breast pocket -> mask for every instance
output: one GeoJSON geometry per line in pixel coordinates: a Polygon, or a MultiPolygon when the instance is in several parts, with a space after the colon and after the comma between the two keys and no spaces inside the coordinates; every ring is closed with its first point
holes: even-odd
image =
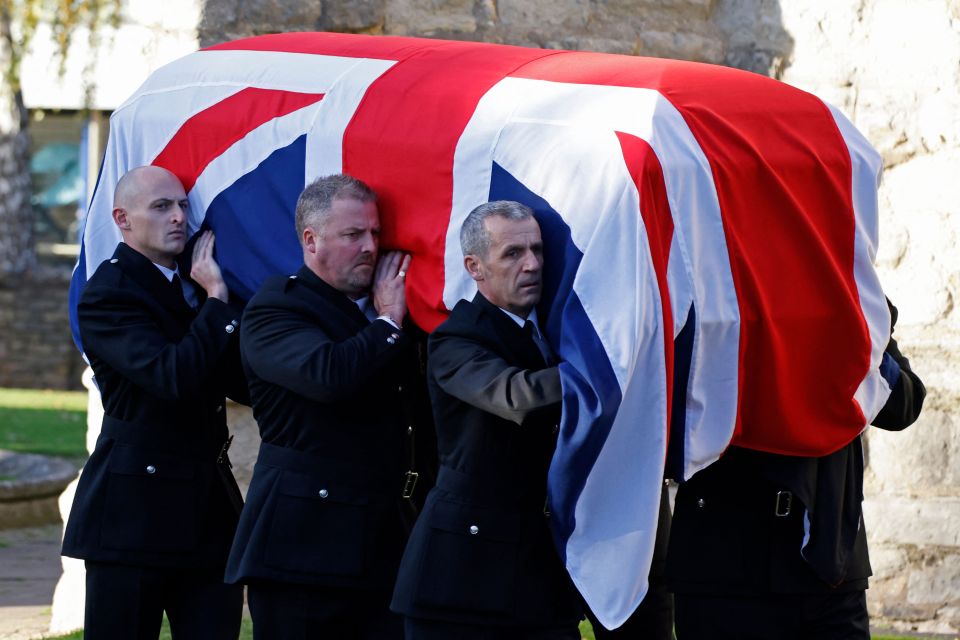
{"type": "Polygon", "coordinates": [[[189,551],[197,545],[197,510],[196,463],[166,454],[159,454],[130,445],[117,444],[110,453],[105,504],[101,533],[101,543],[105,548],[159,552],[189,551]]]}
{"type": "Polygon", "coordinates": [[[365,572],[365,540],[367,536],[367,497],[355,488],[328,483],[307,475],[284,470],[278,484],[264,559],[265,563],[279,569],[318,575],[359,576],[365,572]]]}
{"type": "Polygon", "coordinates": [[[420,567],[416,603],[423,606],[509,614],[514,608],[521,520],[511,515],[438,499],[427,514],[427,539],[420,567]]]}

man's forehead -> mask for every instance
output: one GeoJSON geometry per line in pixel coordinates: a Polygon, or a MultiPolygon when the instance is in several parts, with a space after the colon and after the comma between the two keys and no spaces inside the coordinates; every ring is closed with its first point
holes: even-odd
{"type": "Polygon", "coordinates": [[[532,217],[519,220],[515,220],[495,215],[487,218],[483,221],[492,242],[527,242],[540,241],[540,229],[536,219],[532,217]]]}
{"type": "Polygon", "coordinates": [[[335,198],[331,203],[327,223],[340,227],[358,227],[379,226],[379,213],[374,201],[365,201],[354,198],[335,198]]]}

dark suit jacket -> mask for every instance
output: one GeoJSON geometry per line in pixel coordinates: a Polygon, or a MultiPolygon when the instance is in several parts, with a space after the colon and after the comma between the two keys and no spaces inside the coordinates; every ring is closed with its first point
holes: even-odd
{"type": "MultiPolygon", "coordinates": [[[[718,461],[693,476],[688,482],[681,484],[677,493],[667,561],[668,584],[677,593],[801,593],[810,594],[864,590],[871,572],[861,506],[864,465],[861,441],[859,437],[835,453],[819,458],[785,456],[731,447],[718,461]],[[794,500],[789,515],[780,518],[773,514],[780,491],[790,491],[794,500]],[[804,516],[809,515],[809,540],[801,554],[805,531],[804,516]]],[[[891,338],[885,353],[899,366],[900,375],[885,406],[873,421],[874,426],[897,431],[913,423],[919,415],[925,394],[925,388],[891,338]]],[[[892,316],[896,320],[896,309],[891,306],[892,316]]]]}
{"type": "Polygon", "coordinates": [[[391,608],[408,616],[473,624],[514,626],[575,624],[580,617],[578,598],[555,550],[544,511],[547,472],[555,444],[561,397],[560,377],[556,367],[547,368],[535,344],[514,321],[479,294],[471,302],[459,301],[448,319],[430,337],[428,353],[428,384],[433,403],[440,464],[437,486],[431,491],[405,552],[391,608]]]}
{"type": "Polygon", "coordinates": [[[89,280],[78,306],[80,336],[101,393],[105,416],[96,448],[84,467],[64,535],[63,555],[91,560],[166,567],[223,566],[238,517],[216,465],[222,446],[228,436],[224,406],[225,393],[243,402],[247,395],[239,364],[237,314],[219,300],[204,300],[196,313],[149,260],[123,243],[119,245],[112,259],[104,262],[89,280]]]}
{"type": "Polygon", "coordinates": [[[413,420],[406,399],[418,384],[415,351],[408,335],[382,320],[368,322],[355,303],[303,266],[295,276],[269,278],[247,306],[242,333],[242,358],[249,380],[254,412],[263,441],[226,573],[228,582],[261,580],[334,586],[389,589],[392,585],[406,536],[400,517],[401,493],[408,462],[404,454],[413,420]]]}

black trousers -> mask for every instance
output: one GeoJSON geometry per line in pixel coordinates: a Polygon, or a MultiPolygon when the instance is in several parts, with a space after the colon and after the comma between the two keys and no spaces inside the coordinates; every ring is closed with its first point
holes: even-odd
{"type": "Polygon", "coordinates": [[[406,617],[405,622],[406,640],[580,640],[580,633],[577,625],[524,628],[517,628],[471,625],[406,617]]]}
{"type": "Polygon", "coordinates": [[[677,640],[843,640],[870,640],[869,621],[864,590],[847,592],[810,595],[802,594],[768,594],[752,596],[738,596],[675,594],[677,640]]]}
{"type": "Polygon", "coordinates": [[[173,640],[236,640],[240,629],[243,599],[242,585],[226,585],[223,581],[223,570],[192,570],[138,567],[86,561],[86,593],[84,635],[88,640],[156,640],[159,634],[163,613],[167,612],[173,640]]]}
{"type": "Polygon", "coordinates": [[[320,639],[353,640],[403,640],[403,618],[389,611],[390,592],[361,590],[339,587],[326,587],[262,581],[248,584],[248,603],[254,627],[254,640],[297,640],[320,639]]]}

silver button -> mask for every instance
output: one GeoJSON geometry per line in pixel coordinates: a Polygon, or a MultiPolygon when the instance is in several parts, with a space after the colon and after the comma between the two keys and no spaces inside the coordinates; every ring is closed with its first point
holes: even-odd
{"type": "Polygon", "coordinates": [[[328,490],[326,489],[323,489],[319,490],[318,495],[322,498],[327,498],[329,494],[328,490]]]}
{"type": "Polygon", "coordinates": [[[224,407],[222,406],[224,405],[219,405],[218,407],[217,405],[216,412],[218,413],[222,412],[224,407]]]}
{"type": "Polygon", "coordinates": [[[413,427],[412,426],[408,426],[407,429],[407,433],[408,435],[412,435],[413,431],[413,427]]]}
{"type": "Polygon", "coordinates": [[[290,274],[289,279],[293,280],[297,279],[297,275],[291,275],[290,274]]]}
{"type": "Polygon", "coordinates": [[[234,332],[235,328],[233,324],[227,324],[224,329],[228,334],[232,334],[234,332]]]}
{"type": "Polygon", "coordinates": [[[396,339],[392,336],[389,336],[386,340],[387,343],[392,345],[396,343],[396,339]]]}
{"type": "Polygon", "coordinates": [[[402,392],[403,390],[403,389],[402,385],[398,385],[397,390],[398,388],[398,392],[402,392]]]}
{"type": "Polygon", "coordinates": [[[704,508],[705,506],[705,501],[703,498],[699,498],[697,501],[697,506],[700,508],[704,508]]]}
{"type": "Polygon", "coordinates": [[[472,535],[477,535],[479,532],[479,527],[475,525],[471,525],[469,528],[469,533],[472,535]]]}
{"type": "Polygon", "coordinates": [[[117,258],[113,258],[108,261],[112,264],[114,264],[118,263],[119,260],[117,258]]]}
{"type": "Polygon", "coordinates": [[[147,465],[145,471],[149,474],[154,474],[156,471],[156,467],[153,465],[147,465]]]}

